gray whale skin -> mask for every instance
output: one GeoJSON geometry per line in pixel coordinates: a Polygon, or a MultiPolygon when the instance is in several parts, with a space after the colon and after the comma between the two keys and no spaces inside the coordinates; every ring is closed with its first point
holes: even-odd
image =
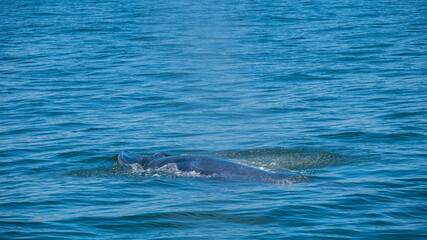
{"type": "Polygon", "coordinates": [[[260,181],[280,182],[299,176],[291,173],[273,173],[240,164],[227,159],[214,156],[204,155],[182,155],[176,156],[164,153],[158,153],[151,156],[135,154],[127,151],[122,151],[118,156],[117,163],[124,166],[128,166],[131,164],[139,164],[144,169],[157,169],[168,164],[176,164],[178,170],[185,172],[191,172],[193,171],[203,175],[212,176],[221,178],[242,179],[260,181]]]}

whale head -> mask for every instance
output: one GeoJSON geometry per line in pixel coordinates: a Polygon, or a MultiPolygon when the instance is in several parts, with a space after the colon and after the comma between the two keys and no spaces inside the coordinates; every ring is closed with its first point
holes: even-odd
{"type": "Polygon", "coordinates": [[[119,153],[117,161],[119,165],[128,165],[142,162],[147,161],[149,161],[148,156],[138,155],[125,150],[119,153]]]}

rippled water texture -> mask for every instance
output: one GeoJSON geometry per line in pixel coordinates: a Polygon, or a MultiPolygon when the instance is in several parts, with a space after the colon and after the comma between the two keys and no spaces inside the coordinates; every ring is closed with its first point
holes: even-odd
{"type": "Polygon", "coordinates": [[[0,239],[11,239],[416,239],[427,238],[426,169],[427,90],[426,86],[427,2],[422,0],[354,1],[185,1],[144,1],[128,0],[104,1],[25,0],[0,2],[0,239]],[[273,172],[292,172],[301,175],[302,181],[286,184],[221,179],[183,172],[170,168],[154,171],[139,169],[128,170],[114,165],[118,153],[125,149],[139,153],[204,154],[220,156],[250,166],[273,172]]]}

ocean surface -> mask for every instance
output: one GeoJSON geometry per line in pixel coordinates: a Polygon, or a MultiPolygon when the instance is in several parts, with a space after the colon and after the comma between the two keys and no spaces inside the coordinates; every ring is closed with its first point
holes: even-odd
{"type": "Polygon", "coordinates": [[[425,0],[364,0],[212,1],[128,0],[102,1],[28,0],[16,1],[0,0],[0,239],[427,239],[427,4],[425,0]],[[158,153],[215,155],[267,171],[299,174],[300,180],[288,184],[224,179],[179,171],[172,166],[158,171],[124,169],[114,165],[122,149],[146,155],[158,153]]]}

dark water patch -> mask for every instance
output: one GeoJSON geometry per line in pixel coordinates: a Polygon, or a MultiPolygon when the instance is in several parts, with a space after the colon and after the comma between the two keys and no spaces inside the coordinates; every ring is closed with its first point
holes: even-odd
{"type": "Polygon", "coordinates": [[[425,136],[422,134],[412,132],[390,133],[392,134],[386,133],[374,133],[352,132],[345,132],[343,133],[329,134],[325,135],[321,135],[320,137],[331,138],[341,139],[344,141],[361,141],[372,142],[379,143],[377,142],[392,143],[397,143],[403,141],[409,141],[424,140],[425,136]]]}
{"type": "Polygon", "coordinates": [[[407,112],[403,112],[393,113],[381,116],[381,118],[388,119],[402,119],[407,118],[416,117],[420,115],[426,115],[426,112],[424,111],[411,112],[405,111],[407,112]]]}
{"type": "Polygon", "coordinates": [[[10,202],[3,204],[2,203],[0,207],[9,208],[28,208],[30,209],[34,207],[41,206],[46,207],[49,205],[51,205],[56,206],[61,204],[61,203],[54,201],[45,201],[27,202],[16,202],[10,201],[10,202]]]}
{"type": "Polygon", "coordinates": [[[308,99],[306,101],[320,102],[329,101],[333,101],[338,99],[334,97],[322,96],[324,97],[320,97],[308,99]]]}

